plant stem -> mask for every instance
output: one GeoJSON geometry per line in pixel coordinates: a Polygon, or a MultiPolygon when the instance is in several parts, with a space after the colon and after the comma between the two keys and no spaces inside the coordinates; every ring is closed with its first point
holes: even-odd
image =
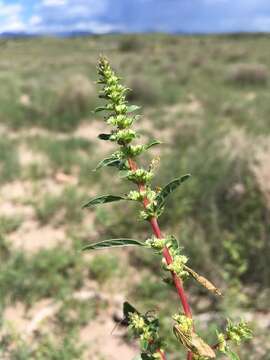
{"type": "MultiPolygon", "coordinates": [[[[221,344],[221,342],[217,342],[217,343],[211,346],[213,350],[219,349],[218,348],[221,344]]],[[[232,339],[227,335],[226,337],[225,335],[225,341],[228,341],[232,339]]]]}
{"type": "MultiPolygon", "coordinates": [[[[176,290],[181,302],[183,309],[184,312],[187,317],[192,318],[192,314],[187,298],[186,294],[184,290],[182,281],[177,275],[175,272],[171,272],[171,273],[176,290]]],[[[162,238],[162,234],[156,217],[150,219],[150,222],[153,232],[157,238],[162,238]]],[[[167,265],[172,264],[173,260],[170,254],[169,249],[165,246],[163,250],[163,255],[166,261],[167,265]]],[[[131,159],[128,159],[129,166],[131,170],[136,171],[137,169],[137,165],[135,161],[131,159]]],[[[139,191],[141,192],[145,190],[145,188],[143,184],[138,184],[139,191]]],[[[143,198],[143,204],[145,208],[149,202],[147,198],[145,198],[144,200],[143,198]]],[[[188,352],[187,356],[187,360],[192,360],[192,352],[188,352]]]]}
{"type": "Polygon", "coordinates": [[[158,352],[161,356],[162,360],[166,360],[166,358],[165,354],[162,350],[158,350],[158,352]]]}
{"type": "MultiPolygon", "coordinates": [[[[174,272],[171,272],[174,283],[178,294],[182,304],[184,312],[187,317],[192,318],[192,315],[190,307],[188,303],[187,297],[184,290],[183,286],[182,281],[174,272]]],[[[162,238],[162,235],[156,218],[152,218],[150,221],[153,231],[157,238],[162,238]]],[[[168,248],[166,246],[163,250],[163,255],[168,265],[172,263],[172,261],[173,261],[168,248]]]]}

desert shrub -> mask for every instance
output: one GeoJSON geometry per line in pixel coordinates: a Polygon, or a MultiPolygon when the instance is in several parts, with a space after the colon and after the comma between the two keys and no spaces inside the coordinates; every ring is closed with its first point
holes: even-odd
{"type": "Polygon", "coordinates": [[[32,140],[32,144],[33,148],[43,153],[48,156],[52,169],[60,171],[61,170],[65,172],[70,173],[73,166],[82,163],[86,157],[87,152],[92,148],[91,142],[85,139],[81,138],[56,139],[44,137],[37,137],[32,140]]]}
{"type": "Polygon", "coordinates": [[[143,44],[141,40],[135,35],[127,35],[120,39],[119,46],[119,51],[124,52],[134,52],[139,50],[141,51],[143,44]]]}
{"type": "Polygon", "coordinates": [[[109,254],[104,254],[102,255],[98,255],[94,257],[94,259],[90,262],[89,267],[89,272],[90,276],[98,281],[98,282],[103,283],[110,278],[115,275],[115,273],[119,270],[119,266],[118,259],[116,256],[109,254]]]}
{"type": "Polygon", "coordinates": [[[22,222],[22,218],[19,216],[6,216],[2,215],[4,216],[0,216],[0,234],[8,234],[12,232],[17,230],[20,226],[22,222]]]}
{"type": "Polygon", "coordinates": [[[225,58],[227,62],[231,62],[232,63],[236,62],[240,62],[247,58],[248,54],[247,50],[245,49],[237,48],[239,49],[229,48],[225,54],[225,58]]]}
{"type": "Polygon", "coordinates": [[[60,119],[64,122],[71,124],[83,116],[87,114],[93,102],[94,91],[93,86],[89,79],[86,76],[79,74],[69,77],[59,90],[57,96],[55,105],[53,111],[54,116],[60,119]]]}
{"type": "Polygon", "coordinates": [[[78,336],[76,336],[76,333],[69,333],[64,335],[60,341],[56,341],[53,336],[48,336],[43,339],[40,343],[37,349],[33,350],[32,355],[33,359],[42,360],[50,359],[51,360],[65,360],[80,359],[82,356],[83,346],[79,344],[78,340],[78,336]]]}
{"type": "Polygon", "coordinates": [[[96,101],[93,95],[93,86],[87,75],[77,74],[66,76],[60,83],[38,86],[34,85],[28,87],[26,93],[23,84],[13,84],[8,98],[2,103],[1,110],[2,116],[6,123],[15,128],[34,126],[38,126],[59,131],[71,131],[78,125],[81,119],[89,114],[91,108],[95,105],[96,101]]]}
{"type": "Polygon", "coordinates": [[[78,335],[74,332],[70,332],[63,335],[62,339],[56,340],[54,336],[50,335],[43,336],[37,339],[35,345],[29,345],[22,337],[13,335],[8,335],[3,337],[1,345],[0,355],[3,355],[5,359],[22,360],[64,360],[81,359],[83,348],[78,342],[78,335]]]}
{"type": "Polygon", "coordinates": [[[64,189],[60,195],[54,196],[56,195],[45,194],[43,198],[38,201],[34,206],[36,211],[37,218],[42,225],[46,224],[51,223],[58,226],[66,222],[69,224],[73,223],[77,224],[81,222],[83,214],[80,210],[79,206],[82,202],[82,196],[80,195],[75,187],[69,186],[64,189]],[[75,203],[78,206],[74,206],[75,203]]]}
{"type": "Polygon", "coordinates": [[[18,178],[20,174],[20,167],[17,149],[16,148],[16,144],[12,141],[4,137],[1,137],[0,142],[0,183],[5,183],[14,180],[18,178]]]}
{"type": "Polygon", "coordinates": [[[262,64],[244,64],[239,63],[241,64],[236,64],[229,67],[227,74],[227,78],[230,82],[241,85],[264,85],[267,83],[269,76],[269,72],[267,66],[266,66],[262,64]]]}
{"type": "Polygon", "coordinates": [[[249,153],[242,159],[239,153],[237,158],[232,159],[228,152],[224,151],[221,135],[207,135],[202,133],[200,142],[195,145],[186,144],[185,152],[177,139],[174,145],[174,150],[170,157],[165,161],[166,165],[161,175],[166,177],[170,174],[185,171],[187,164],[195,176],[187,185],[184,193],[179,192],[170,202],[170,206],[164,218],[165,223],[174,227],[179,218],[186,218],[185,223],[181,225],[178,236],[193,260],[194,266],[206,273],[211,273],[214,266],[219,276],[224,275],[228,278],[237,278],[250,283],[258,283],[262,286],[269,286],[269,274],[265,265],[268,257],[267,246],[269,239],[265,235],[268,231],[269,226],[266,219],[267,209],[255,179],[249,168],[248,163],[249,153]],[[202,261],[202,256],[213,259],[210,263],[202,261]],[[179,160],[179,151],[183,154],[179,160]],[[211,142],[207,136],[211,136],[211,142]],[[260,262],[256,261],[260,257],[260,262]]]}
{"type": "Polygon", "coordinates": [[[143,77],[137,76],[135,77],[130,79],[129,83],[129,87],[132,89],[129,93],[127,98],[131,101],[138,101],[145,104],[154,104],[158,102],[160,100],[161,96],[160,90],[159,88],[159,84],[154,84],[154,81],[150,82],[143,77]]]}

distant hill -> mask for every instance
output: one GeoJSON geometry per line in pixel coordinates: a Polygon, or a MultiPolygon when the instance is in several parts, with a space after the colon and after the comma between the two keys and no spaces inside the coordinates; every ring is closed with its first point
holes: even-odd
{"type": "MultiPolygon", "coordinates": [[[[36,34],[38,33],[16,32],[6,32],[0,33],[0,38],[32,38],[42,36],[70,37],[80,37],[97,35],[101,35],[97,33],[86,30],[84,31],[71,31],[51,33],[42,33],[36,34]]],[[[174,35],[182,35],[191,36],[202,35],[223,36],[235,38],[243,37],[260,36],[265,35],[263,36],[269,35],[269,33],[261,32],[237,32],[215,33],[210,34],[204,33],[192,32],[181,30],[177,30],[169,34],[174,35]]],[[[150,28],[146,30],[141,34],[159,34],[160,32],[150,28]]],[[[112,31],[102,35],[110,34],[124,34],[120,31],[112,31]]],[[[141,33],[133,33],[138,35],[141,33]]],[[[128,33],[131,35],[132,33],[128,33]]]]}
{"type": "Polygon", "coordinates": [[[4,32],[0,34],[0,37],[5,38],[19,38],[34,37],[38,35],[34,34],[30,34],[23,32],[4,32]]]}
{"type": "Polygon", "coordinates": [[[70,31],[68,32],[60,32],[53,34],[39,34],[23,32],[4,32],[0,34],[0,37],[3,38],[29,38],[41,36],[46,36],[50,35],[62,37],[80,37],[84,36],[95,35],[95,33],[88,31],[70,31]]]}

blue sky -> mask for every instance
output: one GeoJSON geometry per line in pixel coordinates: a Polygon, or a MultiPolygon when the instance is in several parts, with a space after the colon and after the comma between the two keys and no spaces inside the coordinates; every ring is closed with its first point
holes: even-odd
{"type": "Polygon", "coordinates": [[[112,31],[133,32],[141,32],[151,30],[169,32],[181,31],[190,32],[223,32],[246,31],[270,31],[270,0],[0,0],[0,32],[14,32],[23,31],[33,33],[52,33],[70,31],[92,31],[98,33],[104,33],[112,31]]]}

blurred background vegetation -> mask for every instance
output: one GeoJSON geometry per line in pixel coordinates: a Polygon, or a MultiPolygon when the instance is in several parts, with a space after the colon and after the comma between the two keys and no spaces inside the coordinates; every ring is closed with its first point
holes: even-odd
{"type": "Polygon", "coordinates": [[[114,147],[97,140],[97,135],[106,129],[103,120],[90,112],[98,104],[96,80],[96,63],[100,53],[106,55],[132,91],[129,96],[131,102],[142,106],[142,116],[137,124],[145,141],[155,138],[163,141],[162,147],[154,149],[149,157],[161,156],[161,165],[156,178],[156,185],[164,185],[171,179],[190,171],[192,178],[172,197],[160,222],[164,232],[174,233],[190,258],[190,266],[221,286],[224,296],[220,301],[190,281],[186,283],[199,329],[210,342],[214,337],[216,328],[211,325],[213,319],[222,327],[227,316],[251,321],[255,334],[254,341],[241,350],[242,359],[270,360],[269,353],[270,238],[270,80],[269,35],[189,36],[155,35],[100,36],[65,38],[1,39],[0,79],[2,85],[0,89],[0,309],[0,358],[16,360],[75,359],[133,359],[137,347],[118,329],[111,335],[115,320],[121,318],[121,303],[126,299],[135,303],[140,310],[155,309],[167,316],[162,325],[169,337],[168,342],[174,352],[169,359],[178,359],[181,350],[171,334],[168,314],[178,309],[178,303],[173,290],[160,280],[159,258],[146,251],[129,249],[81,255],[80,250],[87,243],[112,237],[130,237],[146,240],[150,233],[148,226],[137,219],[138,209],[131,205],[110,205],[87,211],[80,210],[83,202],[94,195],[106,193],[124,193],[128,189],[111,168],[93,173],[94,166],[114,147]]]}

